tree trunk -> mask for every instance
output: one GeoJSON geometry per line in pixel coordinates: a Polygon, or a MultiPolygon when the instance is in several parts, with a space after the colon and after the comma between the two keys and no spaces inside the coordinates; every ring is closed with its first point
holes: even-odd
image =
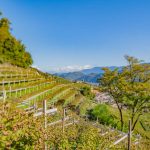
{"type": "Polygon", "coordinates": [[[121,131],[123,131],[124,121],[123,120],[123,116],[122,111],[119,107],[120,118],[121,124],[121,131]]]}
{"type": "Polygon", "coordinates": [[[133,131],[138,121],[140,116],[142,115],[140,113],[134,123],[131,124],[133,124],[132,128],[132,132],[133,131]]]}
{"type": "Polygon", "coordinates": [[[133,124],[135,114],[134,109],[133,107],[132,110],[131,123],[133,124]]]}
{"type": "Polygon", "coordinates": [[[116,100],[116,103],[119,111],[120,117],[121,127],[121,131],[123,131],[124,121],[123,120],[122,107],[121,108],[116,100]]]}

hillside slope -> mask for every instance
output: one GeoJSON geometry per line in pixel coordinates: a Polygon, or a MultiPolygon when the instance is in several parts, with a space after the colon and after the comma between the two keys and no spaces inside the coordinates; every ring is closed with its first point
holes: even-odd
{"type": "Polygon", "coordinates": [[[79,92],[79,88],[77,84],[73,83],[70,82],[61,78],[46,74],[43,73],[33,68],[26,69],[15,66],[9,65],[5,64],[7,65],[0,65],[0,87],[1,99],[4,95],[5,96],[5,100],[8,101],[15,103],[19,107],[27,108],[35,106],[38,109],[42,103],[42,100],[46,99],[48,101],[49,105],[53,103],[54,104],[58,104],[56,103],[60,101],[58,100],[64,99],[65,100],[64,105],[66,105],[69,103],[73,102],[77,98],[79,102],[84,98],[79,92]]]}
{"type": "MultiPolygon", "coordinates": [[[[84,119],[84,116],[81,116],[83,112],[91,109],[94,104],[89,98],[91,97],[84,96],[89,94],[89,91],[83,91],[88,84],[74,83],[70,82],[64,79],[57,77],[38,71],[37,69],[31,68],[26,69],[6,64],[2,64],[4,65],[0,65],[0,120],[1,128],[3,132],[0,132],[0,147],[4,148],[8,146],[12,148],[16,149],[24,147],[32,149],[33,146],[38,149],[42,149],[45,140],[43,137],[47,136],[49,138],[46,139],[48,146],[52,147],[56,149],[59,148],[60,150],[63,144],[66,150],[69,146],[72,150],[75,142],[77,149],[82,147],[83,150],[88,148],[91,149],[94,145],[95,149],[100,148],[102,149],[111,147],[114,142],[119,139],[119,135],[124,136],[125,133],[121,133],[117,129],[115,130],[94,122],[89,121],[84,119]],[[46,109],[48,113],[47,117],[47,125],[46,132],[43,125],[43,103],[46,99],[47,105],[46,109]],[[65,138],[68,142],[67,145],[63,139],[65,138]],[[62,120],[62,114],[66,115],[62,120]],[[82,113],[79,117],[80,109],[82,113]],[[41,138],[41,142],[37,141],[41,138]],[[14,107],[10,108],[12,104],[14,107]],[[8,140],[1,140],[5,138],[8,140]],[[67,109],[67,111],[62,111],[67,109]],[[62,123],[62,128],[60,128],[62,123]],[[87,145],[86,143],[90,143],[87,145]]],[[[118,144],[115,148],[125,149],[124,145],[128,142],[124,140],[124,144],[118,144]]],[[[134,142],[132,147],[135,147],[134,142]]],[[[143,146],[147,149],[149,148],[143,146]]]]}

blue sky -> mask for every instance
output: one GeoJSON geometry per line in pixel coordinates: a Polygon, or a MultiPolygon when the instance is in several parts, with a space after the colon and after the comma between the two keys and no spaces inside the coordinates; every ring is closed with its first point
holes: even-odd
{"type": "Polygon", "coordinates": [[[110,66],[115,65],[120,66],[126,63],[123,57],[125,54],[131,55],[146,61],[146,62],[150,62],[150,0],[0,0],[0,9],[3,13],[3,15],[9,18],[12,23],[12,33],[19,39],[21,39],[26,46],[28,51],[32,54],[34,61],[34,65],[44,70],[63,71],[67,70],[68,71],[76,70],[86,68],[93,66],[110,66]]]}

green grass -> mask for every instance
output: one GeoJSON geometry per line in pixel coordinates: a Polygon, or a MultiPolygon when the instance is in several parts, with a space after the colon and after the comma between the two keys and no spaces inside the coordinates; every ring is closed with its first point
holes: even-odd
{"type": "MultiPolygon", "coordinates": [[[[138,122],[136,125],[134,132],[138,134],[142,135],[142,136],[150,139],[150,131],[145,131],[141,125],[140,122],[138,122]]],[[[120,119],[119,114],[119,113],[118,109],[113,107],[109,105],[108,106],[109,110],[112,114],[113,115],[119,120],[120,119]]],[[[126,128],[128,125],[128,120],[130,119],[129,112],[128,110],[123,110],[123,116],[126,128]]],[[[142,116],[141,116],[139,121],[140,121],[145,122],[149,122],[150,120],[150,114],[147,113],[145,114],[142,116]]]]}

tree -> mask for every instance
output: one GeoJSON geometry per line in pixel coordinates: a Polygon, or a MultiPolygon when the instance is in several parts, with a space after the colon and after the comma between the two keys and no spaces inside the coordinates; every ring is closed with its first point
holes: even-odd
{"type": "Polygon", "coordinates": [[[10,22],[7,18],[4,18],[0,19],[0,40],[1,42],[5,40],[6,39],[11,36],[10,33],[10,22]]]}
{"type": "Polygon", "coordinates": [[[142,115],[150,110],[150,64],[142,64],[141,61],[133,57],[125,56],[126,59],[128,63],[128,67],[124,67],[124,69],[122,73],[124,77],[126,84],[126,89],[123,89],[125,94],[124,101],[124,105],[129,109],[131,114],[130,113],[132,124],[132,129],[133,131],[135,127],[141,115],[142,115]]]}
{"type": "Polygon", "coordinates": [[[103,76],[100,80],[100,87],[101,87],[103,91],[108,92],[113,98],[116,104],[119,111],[121,124],[121,130],[123,130],[124,122],[122,111],[125,106],[128,110],[131,118],[132,124],[132,129],[133,131],[136,125],[139,120],[140,116],[149,111],[150,105],[150,64],[145,64],[143,63],[139,60],[133,57],[128,56],[124,56],[127,61],[128,64],[125,68],[124,66],[121,72],[117,69],[116,69],[112,71],[107,68],[103,68],[105,72],[103,76]]]}
{"type": "Polygon", "coordinates": [[[119,111],[120,117],[121,126],[121,130],[123,130],[124,123],[122,110],[123,106],[123,98],[124,94],[122,90],[121,89],[123,83],[121,82],[123,82],[122,77],[118,70],[119,69],[116,69],[112,71],[111,70],[107,68],[103,68],[103,69],[105,72],[103,76],[99,79],[100,83],[100,88],[101,86],[102,91],[107,92],[114,100],[116,104],[119,111]]]}
{"type": "Polygon", "coordinates": [[[0,21],[0,57],[0,63],[8,63],[22,67],[26,68],[32,65],[33,61],[30,53],[26,51],[26,47],[22,43],[21,41],[16,39],[15,37],[11,35],[10,28],[10,21],[6,18],[1,18],[0,21]]]}

